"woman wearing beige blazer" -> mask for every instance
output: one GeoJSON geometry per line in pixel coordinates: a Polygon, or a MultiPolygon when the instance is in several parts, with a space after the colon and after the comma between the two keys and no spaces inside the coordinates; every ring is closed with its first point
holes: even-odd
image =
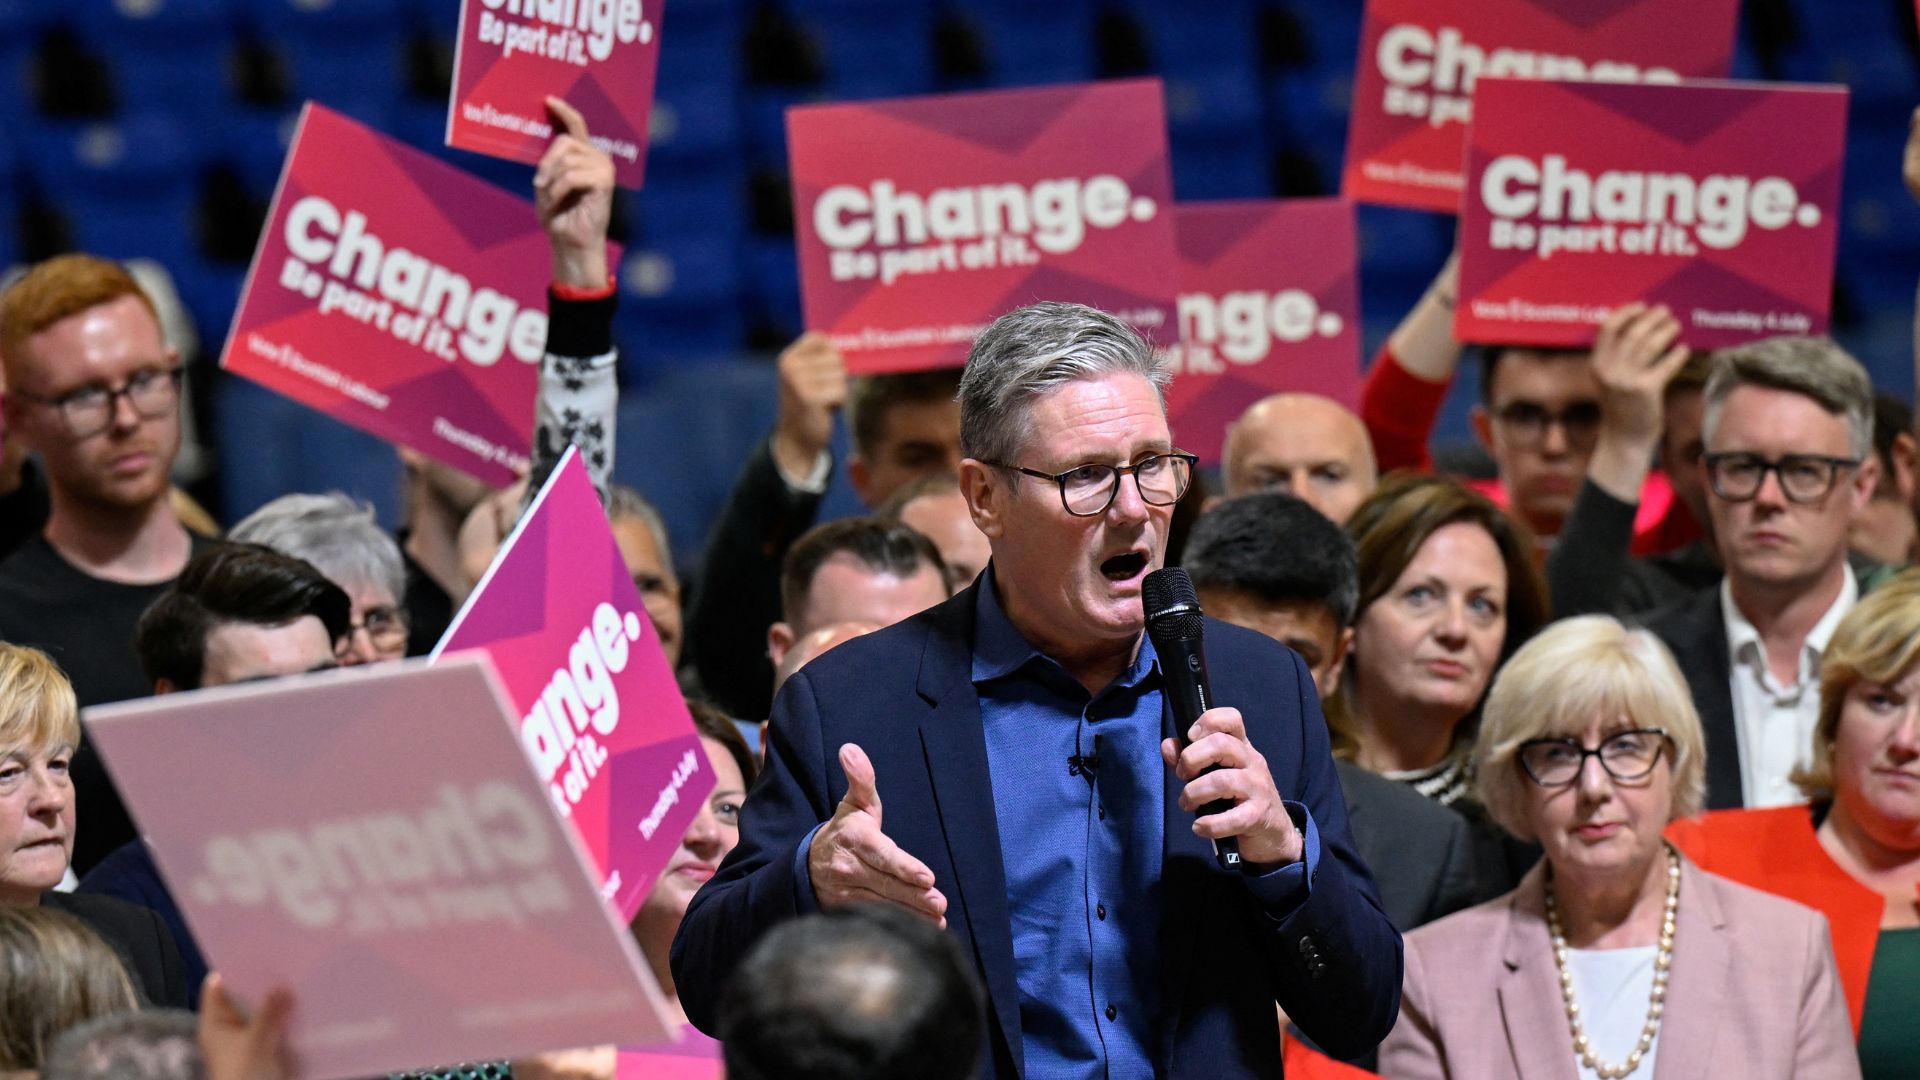
{"type": "Polygon", "coordinates": [[[1405,983],[1400,1021],[1381,1048],[1380,1072],[1391,1079],[1534,1080],[1857,1079],[1860,1073],[1824,918],[1812,910],[1700,871],[1664,842],[1662,832],[1673,818],[1698,809],[1704,785],[1703,738],[1685,683],[1664,647],[1650,635],[1597,615],[1556,623],[1515,654],[1489,694],[1474,750],[1478,790],[1491,816],[1516,836],[1540,843],[1546,855],[1513,893],[1418,929],[1405,938],[1405,983]]]}

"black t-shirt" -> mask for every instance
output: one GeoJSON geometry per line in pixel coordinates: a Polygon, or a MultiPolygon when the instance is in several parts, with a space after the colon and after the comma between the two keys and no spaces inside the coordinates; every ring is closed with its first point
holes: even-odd
{"type": "MultiPolygon", "coordinates": [[[[67,674],[83,707],[147,696],[152,692],[133,649],[134,630],[142,612],[171,585],[171,581],[134,586],[94,578],[60,556],[41,534],[33,536],[0,563],[0,640],[45,650],[67,674]]],[[[83,874],[108,853],[138,835],[119,796],[97,755],[83,745],[70,767],[79,819],[73,860],[74,872],[83,874]]],[[[194,536],[193,551],[198,553],[208,542],[194,536]]]]}
{"type": "Polygon", "coordinates": [[[50,496],[44,478],[34,462],[30,459],[23,464],[20,487],[0,495],[0,560],[5,558],[29,539],[42,533],[50,515],[50,496]]]}

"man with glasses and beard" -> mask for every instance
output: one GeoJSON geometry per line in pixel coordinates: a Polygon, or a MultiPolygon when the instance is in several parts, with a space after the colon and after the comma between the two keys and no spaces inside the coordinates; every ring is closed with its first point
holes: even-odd
{"type": "MultiPolygon", "coordinates": [[[[5,427],[40,458],[50,495],[51,513],[45,527],[0,564],[0,640],[42,648],[69,674],[81,707],[146,695],[150,689],[132,649],[133,630],[142,612],[170,586],[199,546],[171,507],[169,474],[180,445],[181,360],[164,339],[152,302],[120,264],[87,255],[63,255],[34,266],[0,297],[0,362],[5,362],[5,427]]],[[[97,756],[84,745],[71,766],[76,797],[88,807],[88,827],[74,848],[73,863],[79,873],[136,833],[97,756]]]]}
{"type": "Polygon", "coordinates": [[[1790,777],[1810,745],[1819,707],[1819,658],[1836,625],[1857,599],[1862,582],[1848,561],[1849,526],[1872,498],[1879,469],[1872,453],[1873,398],[1870,380],[1859,363],[1828,339],[1780,337],[1718,353],[1705,393],[1704,444],[1708,510],[1726,572],[1721,584],[1652,617],[1648,627],[1671,648],[1689,682],[1707,736],[1708,809],[1775,806],[1803,800],[1790,777]]]}
{"type": "Polygon", "coordinates": [[[1322,1048],[1341,1057],[1366,1054],[1394,1023],[1401,977],[1400,946],[1367,868],[1355,852],[1312,678],[1298,658],[1264,635],[1209,619],[1206,643],[1217,707],[1177,733],[1156,651],[1144,632],[1143,579],[1163,562],[1173,508],[1189,486],[1194,458],[1173,447],[1161,391],[1169,375],[1142,338],[1110,315],[1077,304],[1041,303],[1003,315],[975,342],[961,381],[961,489],[992,554],[978,581],[943,604],[827,651],[790,678],[774,702],[764,773],[746,807],[740,844],[693,901],[672,952],[676,985],[692,1023],[713,1032],[718,992],[758,938],[778,922],[819,909],[872,900],[893,903],[947,929],[974,963],[989,996],[983,1075],[1071,1077],[1197,1075],[1279,1075],[1277,1004],[1322,1048]],[[1243,865],[1224,868],[1211,842],[1233,837],[1243,865]],[[1219,799],[1233,806],[1197,819],[1194,810],[1219,799]]]}

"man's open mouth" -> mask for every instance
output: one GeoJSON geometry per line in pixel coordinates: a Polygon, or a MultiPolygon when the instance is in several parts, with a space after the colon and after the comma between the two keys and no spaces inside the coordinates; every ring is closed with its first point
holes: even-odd
{"type": "Polygon", "coordinates": [[[1101,573],[1110,580],[1117,581],[1129,580],[1140,574],[1147,564],[1147,554],[1137,551],[1130,551],[1107,559],[1100,566],[1101,573]]]}

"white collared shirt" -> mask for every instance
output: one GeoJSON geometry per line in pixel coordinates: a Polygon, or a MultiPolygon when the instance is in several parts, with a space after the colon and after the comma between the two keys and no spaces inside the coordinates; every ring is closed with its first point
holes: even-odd
{"type": "Polygon", "coordinates": [[[1858,585],[1850,567],[1844,567],[1844,581],[1838,597],[1807,635],[1801,650],[1797,683],[1783,687],[1771,673],[1759,632],[1736,607],[1727,578],[1720,583],[1720,599],[1727,632],[1731,695],[1739,751],[1745,807],[1771,807],[1803,802],[1806,796],[1790,781],[1791,772],[1808,760],[1819,711],[1819,659],[1840,620],[1857,602],[1858,585]]]}

